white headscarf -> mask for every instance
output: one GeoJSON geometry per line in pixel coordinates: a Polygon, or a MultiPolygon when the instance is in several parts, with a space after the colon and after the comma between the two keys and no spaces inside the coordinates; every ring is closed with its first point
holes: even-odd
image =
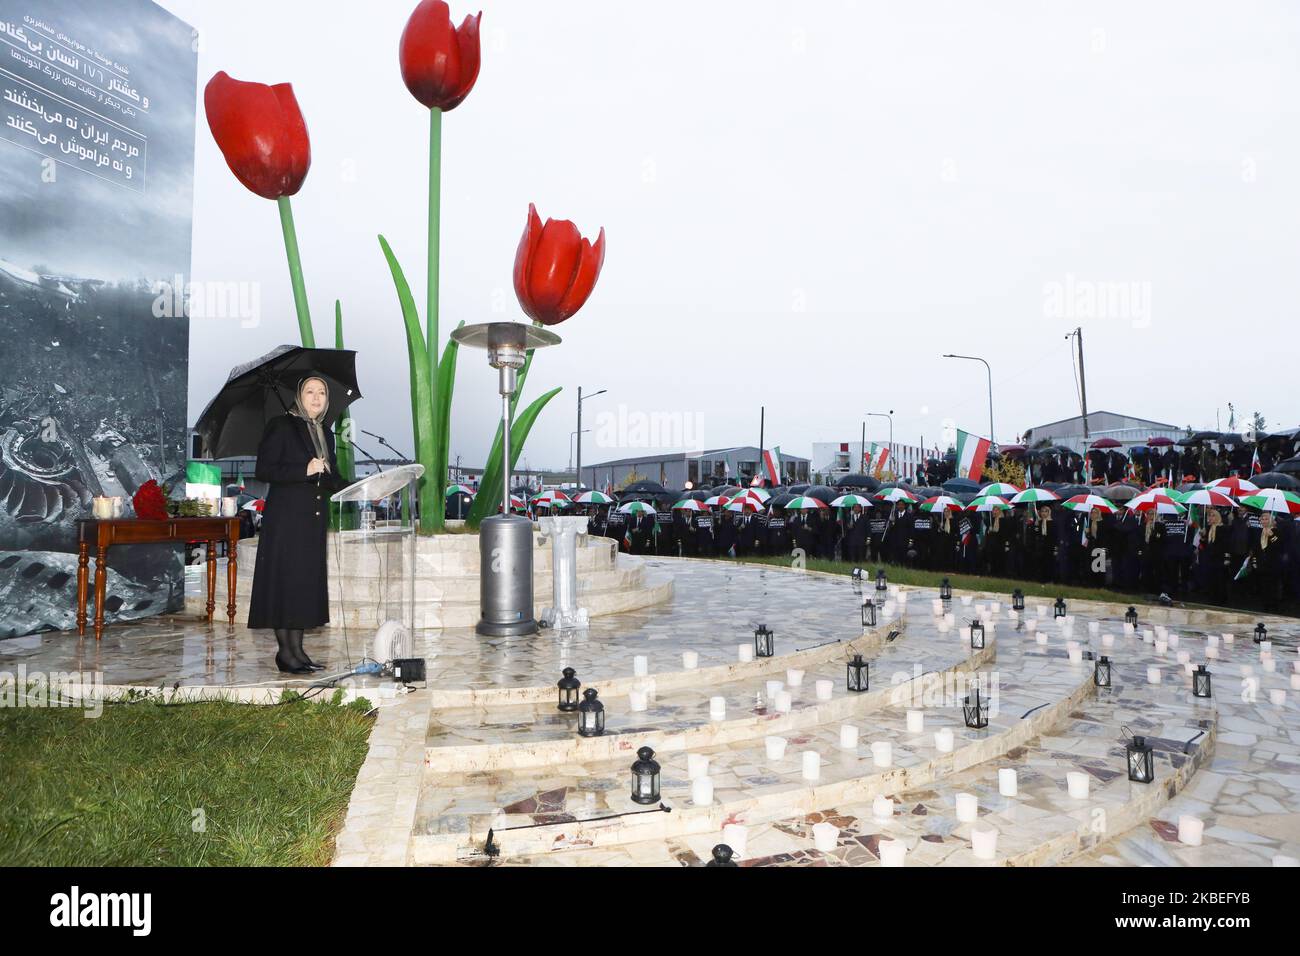
{"type": "Polygon", "coordinates": [[[328,383],[318,376],[310,376],[300,380],[298,384],[296,401],[291,412],[305,422],[317,457],[324,460],[326,472],[330,470],[328,447],[324,436],[323,423],[329,408],[329,396],[328,383]],[[326,402],[319,415],[314,418],[307,413],[303,399],[303,392],[306,384],[311,381],[319,381],[325,391],[326,402]]]}

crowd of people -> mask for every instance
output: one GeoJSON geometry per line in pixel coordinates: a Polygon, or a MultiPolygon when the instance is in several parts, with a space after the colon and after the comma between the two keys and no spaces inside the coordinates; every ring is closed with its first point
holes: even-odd
{"type": "Polygon", "coordinates": [[[843,561],[858,565],[885,563],[929,570],[1112,589],[1229,606],[1278,604],[1300,599],[1300,529],[1290,515],[1239,507],[1192,507],[1180,515],[1135,510],[1119,505],[1112,511],[1099,507],[1082,512],[1063,507],[1064,499],[984,512],[952,508],[926,510],[919,499],[890,501],[877,497],[893,485],[862,496],[867,502],[836,508],[787,509],[793,495],[777,492],[755,507],[727,508],[725,488],[691,508],[674,507],[673,495],[661,496],[653,511],[626,514],[616,506],[589,506],[589,533],[619,540],[621,548],[635,554],[711,557],[795,556],[843,561]]]}

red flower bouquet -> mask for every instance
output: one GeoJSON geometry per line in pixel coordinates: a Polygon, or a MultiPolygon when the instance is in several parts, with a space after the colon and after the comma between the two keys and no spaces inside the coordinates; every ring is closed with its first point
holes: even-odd
{"type": "Polygon", "coordinates": [[[165,498],[156,480],[150,479],[139,488],[132,498],[132,503],[137,517],[152,520],[162,520],[168,517],[165,498]]]}

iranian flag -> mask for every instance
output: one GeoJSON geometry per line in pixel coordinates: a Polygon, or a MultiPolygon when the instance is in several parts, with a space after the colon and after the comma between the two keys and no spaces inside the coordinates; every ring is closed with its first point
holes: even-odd
{"type": "Polygon", "coordinates": [[[771,451],[763,450],[763,465],[769,481],[772,486],[776,486],[780,484],[780,465],[781,463],[779,446],[775,446],[771,451]]]}
{"type": "Polygon", "coordinates": [[[957,466],[957,476],[979,482],[985,461],[991,446],[990,440],[958,429],[956,446],[957,466]]]}
{"type": "Polygon", "coordinates": [[[862,470],[863,474],[870,474],[877,451],[877,444],[873,442],[869,446],[864,447],[862,465],[862,470]]]}
{"type": "Polygon", "coordinates": [[[875,462],[872,474],[875,478],[880,478],[890,455],[890,449],[887,445],[876,447],[873,443],[873,451],[875,455],[875,462]]]}
{"type": "Polygon", "coordinates": [[[1253,453],[1250,468],[1250,475],[1253,476],[1262,472],[1262,469],[1259,461],[1258,448],[1257,446],[1253,453]]]}

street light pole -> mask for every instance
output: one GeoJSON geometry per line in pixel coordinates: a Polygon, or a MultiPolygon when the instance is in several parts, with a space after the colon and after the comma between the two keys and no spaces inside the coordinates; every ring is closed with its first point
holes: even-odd
{"type": "Polygon", "coordinates": [[[981,362],[985,365],[988,378],[988,390],[990,425],[990,432],[989,439],[992,446],[996,448],[997,444],[994,432],[993,407],[992,389],[991,382],[991,368],[986,360],[980,357],[954,354],[946,354],[942,357],[976,361],[981,362]]]}
{"type": "Polygon", "coordinates": [[[581,436],[583,432],[582,425],[582,405],[583,401],[605,393],[608,389],[602,389],[584,397],[582,387],[579,385],[577,401],[577,447],[575,481],[575,488],[581,488],[581,436]]]}

